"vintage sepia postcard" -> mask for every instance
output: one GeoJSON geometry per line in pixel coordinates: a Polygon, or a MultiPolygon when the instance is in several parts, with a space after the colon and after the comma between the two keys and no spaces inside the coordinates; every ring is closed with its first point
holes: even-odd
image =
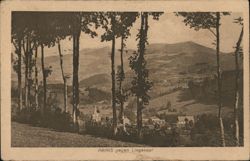
{"type": "Polygon", "coordinates": [[[120,1],[110,0],[78,1],[69,0],[25,1],[1,1],[1,156],[3,160],[249,160],[250,151],[249,146],[249,16],[248,1],[244,0],[171,0],[167,1],[157,0],[120,1]]]}

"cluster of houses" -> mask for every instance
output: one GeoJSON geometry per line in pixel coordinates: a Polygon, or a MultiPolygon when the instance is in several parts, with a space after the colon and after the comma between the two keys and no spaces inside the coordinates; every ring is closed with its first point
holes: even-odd
{"type": "MultiPolygon", "coordinates": [[[[147,118],[143,118],[143,125],[145,126],[152,127],[159,126],[157,127],[167,126],[169,130],[173,127],[181,128],[185,128],[187,129],[192,128],[195,122],[194,116],[176,116],[176,122],[174,123],[170,123],[163,119],[161,119],[155,116],[154,116],[147,118]]],[[[101,122],[103,118],[105,118],[105,115],[102,115],[100,111],[100,109],[99,111],[95,105],[91,118],[91,120],[94,122],[101,122]]],[[[124,124],[127,125],[133,125],[131,121],[125,116],[124,117],[124,124]]],[[[106,117],[108,119],[112,119],[107,116],[106,117]]]]}
{"type": "MultiPolygon", "coordinates": [[[[93,114],[91,116],[91,120],[94,122],[101,122],[104,117],[107,121],[107,119],[111,120],[113,118],[110,118],[110,116],[105,115],[107,116],[101,114],[100,110],[95,106],[94,109],[93,114]]],[[[123,121],[125,125],[131,125],[131,121],[125,116],[123,116],[123,121]]]]}
{"type": "Polygon", "coordinates": [[[189,129],[192,128],[195,122],[194,116],[176,116],[176,121],[173,123],[167,122],[166,120],[158,118],[159,117],[153,116],[152,117],[143,119],[143,124],[146,125],[156,125],[160,127],[163,126],[168,126],[166,127],[170,130],[173,127],[181,128],[185,128],[189,129]]]}

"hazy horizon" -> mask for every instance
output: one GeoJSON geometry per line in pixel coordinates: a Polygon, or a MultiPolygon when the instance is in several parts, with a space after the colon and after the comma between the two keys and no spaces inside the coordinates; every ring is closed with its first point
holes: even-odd
{"type": "MultiPolygon", "coordinates": [[[[181,41],[183,42],[169,43],[152,43],[148,45],[147,46],[146,48],[151,45],[170,45],[179,44],[186,43],[190,42],[196,44],[212,49],[216,51],[215,48],[209,47],[205,45],[192,41],[181,41]]],[[[108,48],[111,50],[111,46],[107,45],[108,46],[102,46],[94,48],[95,47],[91,48],[80,48],[80,52],[82,51],[93,50],[97,50],[101,49],[108,48]]],[[[57,51],[57,47],[56,50],[51,53],[47,54],[47,52],[45,52],[45,57],[56,56],[58,56],[57,51]]],[[[64,49],[61,51],[63,52],[63,55],[68,55],[72,54],[72,49],[64,49]],[[67,53],[64,52],[66,51],[63,51],[64,50],[66,50],[67,53]]],[[[126,48],[126,50],[137,50],[137,48],[126,48]]],[[[229,52],[225,52],[221,51],[223,53],[227,54],[227,53],[229,54],[233,52],[234,51],[229,52]]],[[[119,48],[119,47],[115,49],[117,50],[121,49],[119,48]]],[[[213,53],[216,54],[216,53],[217,52],[213,53]]],[[[50,50],[49,52],[51,52],[50,50]]]]}
{"type": "MultiPolygon", "coordinates": [[[[204,46],[215,49],[215,46],[212,44],[215,38],[208,30],[202,30],[196,31],[193,29],[191,29],[182,22],[183,18],[175,16],[174,13],[165,13],[160,17],[159,21],[152,20],[152,17],[149,18],[149,23],[148,40],[149,44],[154,44],[158,43],[171,44],[179,43],[189,41],[191,41],[204,46]]],[[[221,52],[229,53],[234,51],[234,47],[240,34],[241,26],[237,24],[233,23],[234,19],[243,15],[240,13],[231,13],[231,15],[221,17],[220,37],[221,45],[220,43],[221,52]]],[[[101,29],[97,30],[98,37],[92,38],[88,35],[82,33],[80,40],[80,50],[87,49],[91,49],[107,47],[111,47],[111,42],[100,42],[100,36],[105,32],[101,29]]],[[[126,43],[127,49],[136,50],[137,41],[135,41],[138,30],[140,26],[140,20],[138,19],[134,24],[131,30],[131,36],[127,39],[126,43]]],[[[67,39],[61,41],[62,49],[68,51],[62,54],[72,54],[72,39],[70,42],[68,37],[67,39]]],[[[57,47],[53,47],[51,48],[47,48],[46,51],[45,56],[57,55],[57,47]]],[[[120,38],[116,38],[116,49],[120,49],[120,38]]]]}

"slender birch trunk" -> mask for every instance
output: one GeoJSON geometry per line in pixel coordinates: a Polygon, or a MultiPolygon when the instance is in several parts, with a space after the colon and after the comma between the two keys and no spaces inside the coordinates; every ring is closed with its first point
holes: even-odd
{"type": "Polygon", "coordinates": [[[22,89],[22,61],[21,46],[21,40],[19,40],[18,43],[18,52],[17,50],[18,54],[17,52],[18,56],[18,83],[19,97],[18,106],[19,106],[19,110],[20,112],[23,108],[23,104],[22,89]]]}
{"type": "Polygon", "coordinates": [[[67,112],[68,111],[67,106],[67,84],[66,79],[63,68],[63,56],[61,52],[61,49],[60,40],[58,40],[58,48],[60,60],[60,64],[62,76],[64,84],[64,111],[67,112]]]}
{"type": "Polygon", "coordinates": [[[218,94],[218,106],[219,110],[218,115],[220,128],[220,132],[221,146],[225,147],[225,139],[224,128],[222,116],[221,112],[222,108],[221,92],[222,84],[221,76],[222,72],[220,66],[220,55],[219,57],[220,51],[220,34],[219,30],[220,24],[220,14],[218,11],[216,14],[216,20],[217,18],[216,25],[216,49],[217,65],[217,74],[218,94]]]}
{"type": "Polygon", "coordinates": [[[28,79],[29,63],[29,59],[28,52],[29,50],[28,48],[29,44],[28,46],[29,39],[27,35],[26,42],[26,48],[25,50],[25,45],[23,46],[25,55],[25,101],[24,105],[25,103],[25,108],[28,108],[28,103],[29,105],[28,100],[29,102],[28,97],[28,86],[29,82],[27,81],[29,81],[28,79]]]}
{"type": "Polygon", "coordinates": [[[239,146],[239,126],[238,117],[239,101],[239,87],[240,79],[239,62],[239,55],[240,47],[243,35],[243,26],[242,28],[239,39],[238,40],[236,45],[235,56],[235,96],[234,113],[234,117],[235,121],[234,119],[235,127],[235,134],[236,146],[239,146]]]}
{"type": "Polygon", "coordinates": [[[115,136],[117,133],[117,120],[116,107],[116,103],[115,88],[115,35],[113,35],[112,44],[111,60],[111,69],[112,85],[112,101],[113,117],[113,135],[115,136]]]}
{"type": "Polygon", "coordinates": [[[137,125],[138,135],[137,133],[139,140],[141,140],[143,136],[142,135],[142,108],[141,97],[140,99],[137,95],[137,125]]]}
{"type": "MultiPolygon", "coordinates": [[[[120,54],[121,64],[121,74],[124,75],[124,72],[123,59],[124,43],[124,36],[122,36],[121,39],[121,48],[120,52],[121,56],[120,54]]],[[[124,102],[122,101],[125,101],[121,99],[120,104],[120,121],[123,125],[125,129],[124,118],[124,102]]],[[[120,82],[119,83],[119,89],[121,97],[123,95],[122,84],[124,78],[121,78],[120,82]]]]}
{"type": "Polygon", "coordinates": [[[43,82],[43,106],[41,108],[41,114],[43,117],[45,110],[46,112],[47,96],[46,94],[47,90],[46,92],[47,86],[46,88],[47,84],[46,79],[46,74],[44,60],[44,47],[42,43],[41,45],[41,64],[42,68],[43,82]]]}
{"type": "Polygon", "coordinates": [[[64,97],[65,107],[64,108],[66,109],[64,109],[67,114],[68,112],[68,94],[67,96],[68,91],[67,93],[68,90],[67,87],[68,89],[67,84],[67,78],[65,78],[64,87],[64,97]]]}
{"type": "Polygon", "coordinates": [[[78,32],[73,34],[73,82],[72,86],[73,88],[73,119],[74,125],[75,130],[78,130],[75,128],[78,128],[78,120],[77,115],[78,115],[79,97],[79,85],[78,78],[79,60],[79,47],[80,31],[78,32]]]}
{"type": "Polygon", "coordinates": [[[35,108],[37,111],[39,107],[37,106],[39,106],[38,99],[39,101],[38,96],[39,98],[38,93],[38,74],[37,59],[38,52],[38,48],[36,45],[35,50],[35,58],[34,62],[35,66],[35,108]]]}
{"type": "MultiPolygon", "coordinates": [[[[145,49],[145,48],[147,33],[148,24],[147,19],[147,13],[142,13],[141,16],[141,26],[140,33],[139,48],[138,65],[139,72],[138,73],[138,79],[139,87],[142,87],[142,81],[143,77],[142,72],[142,65],[144,57],[145,49]]],[[[138,92],[137,97],[137,120],[138,138],[141,139],[142,139],[142,111],[143,107],[141,95],[138,92]]]]}
{"type": "Polygon", "coordinates": [[[28,52],[27,50],[28,54],[28,107],[31,108],[31,94],[32,78],[32,58],[33,52],[31,48],[31,43],[29,40],[28,45],[28,52]]]}

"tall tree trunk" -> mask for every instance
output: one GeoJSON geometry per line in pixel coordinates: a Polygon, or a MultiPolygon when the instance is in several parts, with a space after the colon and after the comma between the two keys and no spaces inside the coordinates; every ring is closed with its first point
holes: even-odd
{"type": "Polygon", "coordinates": [[[222,72],[220,66],[220,55],[219,57],[220,51],[220,34],[219,30],[220,26],[220,12],[217,12],[216,15],[216,20],[217,18],[216,25],[216,48],[217,64],[217,76],[218,92],[218,106],[219,110],[218,115],[220,128],[220,132],[221,146],[223,146],[224,148],[225,144],[224,129],[223,121],[221,113],[222,106],[221,93],[222,83],[221,76],[222,72]]]}
{"type": "Polygon", "coordinates": [[[19,110],[20,111],[21,111],[23,107],[23,103],[22,92],[22,61],[21,46],[21,40],[19,40],[18,43],[18,52],[17,50],[18,54],[17,52],[18,56],[18,82],[19,98],[18,102],[19,110]]]}
{"type": "Polygon", "coordinates": [[[75,58],[76,51],[75,47],[76,49],[75,42],[76,44],[75,39],[74,33],[73,35],[73,72],[72,87],[72,104],[73,108],[72,110],[73,122],[75,125],[76,121],[76,107],[75,103],[76,105],[75,94],[75,70],[76,66],[75,68],[76,65],[75,58]]]}
{"type": "Polygon", "coordinates": [[[60,40],[58,40],[58,48],[60,60],[60,64],[62,76],[64,84],[64,111],[67,112],[68,111],[67,106],[67,84],[66,79],[63,68],[63,56],[61,52],[60,40]]]}
{"type": "Polygon", "coordinates": [[[137,96],[137,125],[138,135],[137,133],[139,140],[141,140],[143,136],[142,133],[142,107],[141,98],[137,96]]]}
{"type": "MultiPolygon", "coordinates": [[[[145,48],[147,32],[147,13],[141,13],[141,26],[140,33],[139,48],[138,65],[139,72],[138,73],[138,78],[139,88],[141,88],[143,87],[142,82],[142,65],[144,57],[145,48]]],[[[142,139],[142,108],[143,110],[142,98],[141,94],[138,93],[137,96],[137,122],[138,138],[141,139],[142,139]]]]}
{"type": "MultiPolygon", "coordinates": [[[[121,64],[121,72],[123,76],[124,74],[124,69],[123,62],[123,58],[124,42],[124,36],[122,36],[121,39],[121,48],[120,52],[121,56],[120,54],[121,64]]],[[[120,121],[123,125],[125,129],[124,118],[124,102],[122,101],[125,101],[121,99],[120,104],[120,121]]],[[[121,97],[123,94],[122,85],[123,79],[122,77],[119,83],[119,90],[121,97]]]]}
{"type": "Polygon", "coordinates": [[[39,106],[38,99],[38,73],[37,60],[38,48],[36,45],[35,50],[35,58],[34,62],[35,66],[35,108],[37,111],[39,107],[37,106],[39,106]]]}
{"type": "Polygon", "coordinates": [[[116,107],[116,103],[115,88],[115,35],[113,35],[112,41],[112,45],[111,60],[111,69],[112,85],[112,101],[113,117],[113,135],[116,135],[117,133],[117,120],[116,107]]]}
{"type": "Polygon", "coordinates": [[[28,105],[30,109],[31,107],[31,94],[32,78],[32,58],[33,52],[31,48],[31,43],[29,40],[28,47],[28,52],[27,50],[28,54],[28,105]]]}
{"type": "Polygon", "coordinates": [[[239,87],[240,79],[239,62],[239,55],[240,47],[243,35],[243,26],[242,28],[239,39],[237,42],[236,46],[235,55],[235,96],[234,113],[234,117],[235,121],[234,119],[235,127],[235,134],[236,146],[239,146],[239,129],[238,116],[239,100],[239,87]]]}
{"type": "Polygon", "coordinates": [[[41,46],[41,64],[42,68],[43,82],[43,107],[41,107],[41,114],[43,117],[45,110],[46,112],[47,100],[47,96],[46,94],[47,90],[46,92],[47,87],[45,86],[47,86],[46,79],[46,74],[44,60],[44,47],[42,43],[41,46]]]}
{"type": "Polygon", "coordinates": [[[68,92],[67,85],[67,78],[63,81],[65,81],[64,84],[64,97],[65,107],[64,108],[66,109],[64,109],[67,114],[68,111],[68,97],[67,92],[68,94],[67,90],[68,92]]]}
{"type": "Polygon", "coordinates": [[[73,117],[74,127],[76,131],[78,127],[78,121],[77,117],[78,113],[79,97],[79,85],[78,78],[79,60],[79,45],[80,31],[77,33],[73,34],[73,86],[72,84],[73,90],[73,117]]]}
{"type": "Polygon", "coordinates": [[[28,86],[29,82],[28,78],[29,64],[29,57],[28,52],[29,50],[28,48],[29,44],[28,46],[29,39],[27,35],[26,42],[26,49],[24,49],[25,53],[25,108],[28,108],[29,101],[28,96],[28,86]]]}

